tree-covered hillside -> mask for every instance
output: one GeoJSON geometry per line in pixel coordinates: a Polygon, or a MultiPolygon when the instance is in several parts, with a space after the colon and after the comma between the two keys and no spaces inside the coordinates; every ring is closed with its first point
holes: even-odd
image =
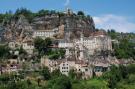
{"type": "Polygon", "coordinates": [[[112,39],[113,40],[115,41],[112,43],[113,48],[113,52],[112,55],[117,57],[119,59],[123,59],[121,58],[128,59],[134,59],[135,61],[135,33],[121,33],[117,32],[114,30],[108,30],[108,34],[112,39]]]}

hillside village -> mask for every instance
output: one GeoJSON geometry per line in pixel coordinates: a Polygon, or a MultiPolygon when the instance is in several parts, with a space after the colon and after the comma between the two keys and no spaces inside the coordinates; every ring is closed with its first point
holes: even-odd
{"type": "MultiPolygon", "coordinates": [[[[70,71],[73,70],[78,74],[82,74],[82,79],[88,79],[93,77],[94,76],[102,76],[103,72],[109,71],[111,66],[114,65],[118,66],[119,65],[123,65],[134,64],[134,62],[133,58],[121,59],[118,58],[112,54],[114,50],[115,52],[114,45],[119,45],[119,39],[112,39],[113,35],[101,29],[101,30],[95,28],[95,25],[93,20],[91,16],[85,16],[83,12],[78,12],[78,14],[74,13],[71,9],[67,9],[66,11],[60,13],[52,12],[51,14],[47,15],[38,15],[33,18],[32,17],[32,21],[30,21],[22,14],[13,17],[8,20],[3,20],[0,27],[0,37],[1,45],[2,47],[6,46],[8,47],[6,50],[10,51],[2,55],[6,55],[6,57],[2,56],[1,59],[2,59],[0,69],[0,74],[8,73],[10,74],[14,72],[18,73],[18,75],[20,71],[28,71],[26,72],[38,71],[42,68],[47,67],[51,73],[52,71],[58,70],[63,74],[67,76],[69,76],[70,71]]],[[[131,39],[132,42],[135,39],[131,39]]]]}
{"type": "MultiPolygon", "coordinates": [[[[108,70],[110,65],[114,64],[117,65],[122,63],[123,64],[127,64],[128,62],[129,61],[124,61],[122,62],[111,56],[112,46],[112,41],[117,42],[117,40],[112,40],[110,36],[103,30],[96,31],[94,23],[92,17],[87,17],[87,19],[82,19],[83,16],[81,14],[77,16],[71,9],[67,9],[64,13],[63,11],[63,16],[61,16],[54,14],[34,18],[33,22],[29,23],[28,21],[23,15],[19,15],[19,16],[17,20],[13,19],[8,23],[10,24],[5,24],[5,26],[3,26],[4,31],[5,31],[1,37],[1,41],[5,41],[6,44],[7,42],[10,49],[11,47],[11,52],[18,57],[13,58],[9,58],[9,61],[15,61],[17,64],[20,60],[20,53],[15,49],[19,49],[22,48],[27,54],[26,58],[22,58],[22,62],[33,57],[35,48],[34,43],[34,39],[39,38],[44,39],[49,38],[53,40],[49,47],[55,50],[60,49],[65,50],[64,55],[64,57],[59,57],[55,60],[51,59],[46,55],[41,56],[39,60],[40,62],[40,66],[46,66],[52,71],[56,69],[60,69],[61,73],[67,75],[68,75],[69,70],[73,69],[77,71],[78,72],[82,72],[86,78],[92,77],[93,71],[95,72],[97,76],[101,76],[102,72],[108,70]],[[92,66],[94,66],[94,70],[93,68],[92,66]]],[[[6,71],[17,71],[18,69],[16,65],[15,66],[16,69],[12,68],[1,70],[1,72],[6,71]]],[[[7,22],[2,22],[5,23],[7,22]]]]}

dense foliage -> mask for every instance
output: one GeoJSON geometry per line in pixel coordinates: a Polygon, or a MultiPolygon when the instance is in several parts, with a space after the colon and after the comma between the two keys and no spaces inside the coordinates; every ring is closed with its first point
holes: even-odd
{"type": "Polygon", "coordinates": [[[35,14],[31,12],[32,11],[25,9],[27,8],[19,8],[21,9],[17,9],[14,15],[14,16],[16,19],[21,15],[25,16],[26,19],[30,22],[32,22],[33,18],[34,18],[35,14]]]}
{"type": "Polygon", "coordinates": [[[39,54],[42,55],[47,54],[48,50],[49,50],[49,46],[52,44],[52,40],[50,38],[46,38],[44,41],[42,38],[36,38],[34,41],[34,45],[36,50],[37,49],[39,54]]]}
{"type": "Polygon", "coordinates": [[[113,66],[111,67],[111,71],[105,73],[103,77],[103,79],[105,79],[108,83],[108,87],[112,89],[116,88],[121,89],[134,89],[135,80],[134,82],[135,78],[134,75],[135,77],[135,69],[134,71],[135,65],[133,64],[126,66],[120,65],[119,67],[113,66]]]}
{"type": "Polygon", "coordinates": [[[51,59],[55,60],[60,58],[64,58],[65,54],[65,50],[63,49],[56,49],[54,50],[50,50],[48,53],[49,59],[51,59]]]}
{"type": "Polygon", "coordinates": [[[77,75],[72,69],[69,73],[69,77],[66,76],[61,74],[62,73],[58,70],[55,70],[52,72],[51,73],[47,67],[41,68],[42,69],[38,71],[28,72],[19,72],[19,74],[15,73],[9,74],[4,74],[0,75],[0,89],[134,89],[135,85],[135,64],[129,64],[131,65],[123,66],[124,65],[116,66],[111,66],[110,71],[105,72],[102,77],[95,77],[90,79],[84,80],[80,78],[80,79],[76,77],[77,75]]]}
{"type": "MultiPolygon", "coordinates": [[[[9,21],[11,19],[9,18],[19,19],[17,18],[21,15],[25,16],[25,17],[29,22],[30,24],[32,22],[35,17],[40,17],[48,15],[48,16],[52,15],[56,15],[61,16],[59,17],[66,15],[62,12],[61,12],[54,10],[47,10],[43,9],[38,11],[39,12],[33,12],[25,8],[19,8],[14,12],[16,13],[12,13],[12,11],[7,12],[2,14],[0,12],[0,23],[9,21]],[[8,21],[5,21],[6,20],[8,21]]],[[[73,13],[76,15],[80,16],[84,16],[85,18],[85,15],[83,11],[78,11],[78,13],[77,14],[73,13]]]]}
{"type": "Polygon", "coordinates": [[[4,23],[9,21],[12,17],[13,15],[11,11],[8,12],[4,13],[6,14],[0,14],[0,23],[4,23]]]}
{"type": "Polygon", "coordinates": [[[6,58],[8,57],[10,53],[9,52],[10,50],[8,46],[6,45],[0,45],[0,57],[1,59],[6,58]]]}
{"type": "Polygon", "coordinates": [[[46,55],[50,57],[48,58],[51,59],[55,60],[60,58],[64,58],[65,52],[65,50],[63,49],[54,49],[50,48],[50,47],[52,43],[52,39],[48,38],[47,37],[44,41],[42,38],[36,38],[34,42],[34,45],[35,47],[38,51],[39,55],[44,56],[42,55],[46,55]]]}
{"type": "Polygon", "coordinates": [[[78,11],[77,15],[81,15],[84,16],[84,12],[82,11],[78,11]]]}
{"type": "Polygon", "coordinates": [[[123,59],[121,58],[128,59],[135,59],[135,41],[134,43],[135,38],[135,34],[133,33],[121,33],[117,32],[114,30],[108,30],[108,35],[112,38],[110,39],[114,39],[114,40],[119,42],[112,43],[113,51],[114,49],[113,56],[115,56],[119,59],[123,59]]]}
{"type": "Polygon", "coordinates": [[[129,42],[129,40],[127,39],[123,39],[118,42],[120,42],[119,45],[114,45],[115,56],[120,59],[122,58],[129,59],[127,58],[131,58],[135,59],[135,50],[134,46],[135,48],[135,43],[129,42]]]}

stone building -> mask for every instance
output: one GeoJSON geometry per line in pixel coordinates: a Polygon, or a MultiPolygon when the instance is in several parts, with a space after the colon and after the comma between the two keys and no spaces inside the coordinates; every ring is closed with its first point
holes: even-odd
{"type": "Polygon", "coordinates": [[[109,36],[105,35],[99,35],[87,37],[84,37],[82,34],[80,38],[81,39],[75,39],[71,41],[70,42],[63,39],[61,40],[59,40],[58,47],[61,48],[73,48],[77,51],[78,50],[80,55],[80,59],[83,59],[81,58],[85,59],[86,55],[88,57],[90,55],[92,55],[96,53],[97,52],[99,52],[103,50],[104,51],[110,50],[110,51],[112,50],[112,46],[111,39],[109,36]]]}
{"type": "Polygon", "coordinates": [[[58,28],[54,28],[56,29],[48,30],[35,30],[33,34],[34,39],[35,38],[38,37],[42,37],[40,38],[44,39],[48,37],[53,38],[56,33],[58,33],[58,28]]]}
{"type": "Polygon", "coordinates": [[[23,40],[23,42],[21,44],[22,48],[29,54],[33,54],[34,46],[34,44],[33,39],[29,37],[25,37],[23,40]]]}
{"type": "Polygon", "coordinates": [[[41,60],[41,66],[47,66],[50,70],[51,72],[56,69],[59,69],[61,73],[68,76],[70,70],[73,70],[71,69],[75,70],[76,73],[82,73],[83,74],[82,77],[84,78],[88,78],[92,77],[92,68],[88,66],[88,64],[84,62],[86,61],[80,60],[70,60],[66,59],[58,60],[51,60],[46,57],[42,57],[41,60]]]}
{"type": "Polygon", "coordinates": [[[70,67],[68,62],[66,61],[64,62],[63,62],[59,65],[60,69],[59,67],[61,73],[67,75],[67,77],[70,70],[70,67]]]}

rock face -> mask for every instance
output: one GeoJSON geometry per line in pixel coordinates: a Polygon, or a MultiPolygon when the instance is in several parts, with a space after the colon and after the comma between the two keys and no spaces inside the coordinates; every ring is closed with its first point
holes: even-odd
{"type": "Polygon", "coordinates": [[[70,11],[67,12],[62,14],[55,14],[47,15],[40,17],[34,17],[34,18],[32,22],[33,23],[29,23],[25,17],[21,15],[18,19],[12,18],[7,24],[3,26],[4,32],[4,40],[6,41],[10,41],[14,40],[20,42],[27,36],[32,37],[34,29],[35,30],[51,30],[55,28],[59,28],[59,33],[54,36],[57,38],[66,38],[70,39],[77,38],[79,37],[81,33],[84,33],[84,36],[89,36],[94,30],[95,32],[95,26],[92,17],[88,16],[83,16],[77,15],[73,13],[70,11]]]}
{"type": "Polygon", "coordinates": [[[3,26],[4,32],[3,36],[4,34],[4,39],[2,39],[8,42],[9,41],[15,41],[20,42],[27,36],[32,36],[32,31],[33,33],[32,27],[28,22],[26,18],[25,20],[25,17],[21,15],[18,19],[10,19],[12,20],[8,22],[8,23],[3,26]]]}

